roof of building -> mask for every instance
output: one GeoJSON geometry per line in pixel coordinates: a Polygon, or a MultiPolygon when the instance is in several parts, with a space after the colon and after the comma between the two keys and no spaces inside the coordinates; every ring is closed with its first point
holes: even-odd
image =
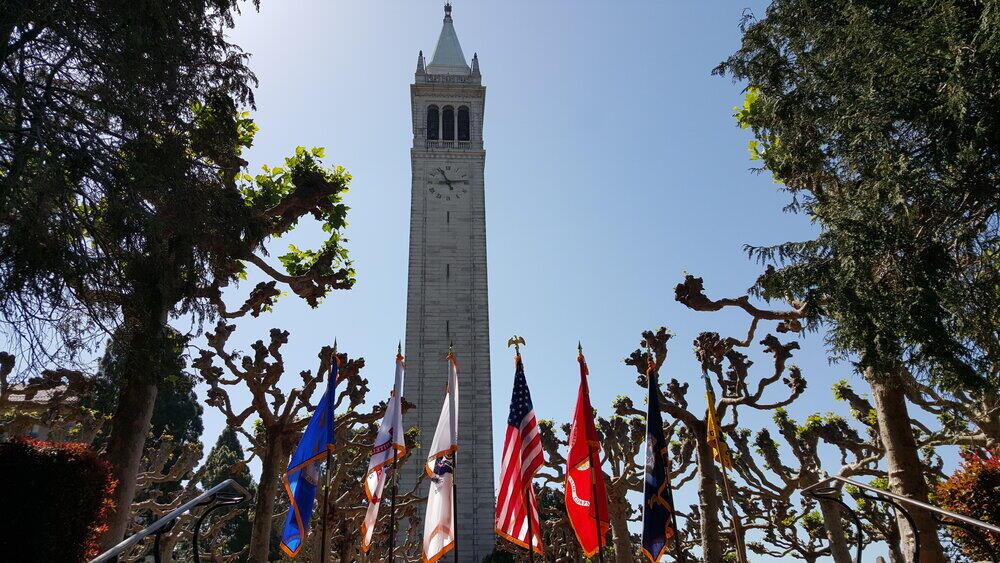
{"type": "Polygon", "coordinates": [[[426,68],[427,74],[451,74],[466,75],[470,74],[471,70],[467,63],[453,25],[451,14],[451,5],[446,3],[444,22],[431,62],[426,68]]]}

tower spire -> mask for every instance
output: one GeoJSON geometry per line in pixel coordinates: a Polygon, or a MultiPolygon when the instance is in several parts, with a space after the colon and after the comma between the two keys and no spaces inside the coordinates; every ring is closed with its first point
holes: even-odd
{"type": "Polygon", "coordinates": [[[425,69],[428,74],[439,74],[470,75],[471,71],[465,58],[454,27],[451,14],[452,8],[451,3],[445,3],[445,14],[442,29],[430,63],[425,69]]]}

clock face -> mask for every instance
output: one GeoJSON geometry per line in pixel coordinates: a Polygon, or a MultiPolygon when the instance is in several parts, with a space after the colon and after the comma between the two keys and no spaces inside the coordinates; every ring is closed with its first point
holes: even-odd
{"type": "Polygon", "coordinates": [[[438,165],[431,167],[427,174],[426,185],[430,197],[443,201],[452,201],[460,199],[468,194],[470,176],[466,167],[458,165],[438,165]]]}

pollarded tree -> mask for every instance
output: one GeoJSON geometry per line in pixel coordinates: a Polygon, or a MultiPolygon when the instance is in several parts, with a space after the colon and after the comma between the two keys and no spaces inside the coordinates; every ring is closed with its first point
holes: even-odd
{"type": "MultiPolygon", "coordinates": [[[[771,3],[763,19],[745,21],[742,46],[715,71],[749,83],[746,105],[736,114],[741,125],[753,131],[752,154],[792,196],[791,209],[808,215],[820,229],[815,239],[750,250],[752,255],[771,266],[754,287],[764,297],[801,299],[804,322],[825,326],[834,352],[855,357],[872,389],[889,471],[889,487],[898,494],[926,502],[929,490],[922,477],[916,441],[910,429],[905,393],[908,369],[926,384],[985,405],[982,412],[996,412],[1000,349],[994,320],[1000,316],[1000,277],[996,249],[1000,234],[1000,143],[997,138],[1000,115],[995,85],[1000,77],[1000,42],[995,38],[1000,16],[990,3],[950,1],[885,2],[782,0],[771,3]]],[[[934,522],[927,512],[912,511],[919,528],[922,560],[944,561],[934,522]]],[[[907,552],[912,553],[914,539],[906,531],[907,552]]]]}
{"type": "MultiPolygon", "coordinates": [[[[259,340],[252,344],[253,355],[244,356],[225,348],[236,327],[220,321],[207,338],[210,350],[202,350],[194,365],[209,386],[208,403],[217,408],[226,416],[227,424],[248,439],[252,456],[245,463],[257,456],[263,467],[257,486],[248,559],[252,562],[267,561],[278,500],[284,494],[279,486],[279,479],[322,393],[334,359],[334,350],[326,345],[318,354],[319,363],[315,373],[309,370],[300,372],[301,385],[287,392],[278,386],[286,370],[281,348],[288,340],[288,332],[272,328],[269,343],[259,340]],[[251,396],[248,406],[234,407],[229,391],[233,387],[244,387],[251,396]],[[253,432],[245,427],[252,418],[256,419],[253,432]]],[[[360,410],[368,393],[368,380],[359,375],[365,360],[349,358],[341,353],[334,409],[338,414],[335,422],[337,463],[330,477],[331,488],[330,547],[348,558],[357,556],[359,549],[359,532],[365,509],[361,484],[377,428],[386,408],[384,401],[375,405],[367,413],[360,410]]],[[[402,491],[397,505],[402,519],[413,512],[421,501],[414,491],[402,491]]],[[[321,509],[316,507],[314,525],[322,520],[321,509]]],[[[415,541],[405,541],[400,544],[404,548],[416,545],[415,541]]],[[[411,433],[407,437],[409,447],[415,438],[411,433]]],[[[413,406],[404,400],[404,412],[413,406]]]]}
{"type": "Polygon", "coordinates": [[[0,27],[0,222],[0,310],[5,329],[35,352],[60,335],[71,348],[93,330],[119,336],[122,382],[106,450],[116,481],[115,506],[103,543],[106,547],[121,540],[157,391],[161,351],[170,347],[169,319],[184,314],[212,316],[222,303],[220,290],[245,276],[244,263],[254,264],[272,283],[261,282],[243,307],[222,317],[261,311],[279,293],[274,284],[280,281],[313,306],[330,290],[350,288],[354,279],[339,237],[347,209],[339,200],[350,178],[341,168],[327,169],[320,164],[321,151],[300,148],[281,166],[251,177],[241,153],[252,141],[256,126],[236,109],[251,103],[253,77],[244,64],[246,56],[224,37],[238,4],[234,1],[181,0],[168,6],[21,2],[7,11],[0,27]],[[329,236],[318,251],[292,249],[277,267],[264,260],[264,243],[293,229],[308,214],[320,222],[329,236]]]}
{"type": "MultiPolygon", "coordinates": [[[[334,357],[333,348],[326,346],[319,351],[319,365],[314,375],[309,369],[300,373],[302,386],[286,394],[278,385],[285,370],[281,347],[288,342],[288,331],[271,329],[269,344],[259,340],[252,344],[253,356],[244,356],[225,349],[236,327],[220,321],[214,331],[206,335],[211,350],[203,350],[193,364],[209,387],[207,403],[223,412],[228,425],[240,432],[250,443],[252,456],[260,459],[262,470],[256,492],[248,561],[256,562],[265,561],[268,555],[275,505],[279,490],[279,477],[314,406],[311,401],[313,395],[329,374],[334,357]],[[234,407],[226,387],[245,386],[251,396],[249,404],[242,408],[234,407]],[[258,427],[253,433],[244,428],[253,416],[258,427]],[[217,357],[225,368],[214,364],[217,357]]],[[[349,361],[345,361],[340,368],[340,380],[346,382],[338,393],[337,404],[347,397],[351,407],[361,403],[354,398],[364,395],[364,382],[357,373],[364,360],[349,361]]]]}
{"type": "MultiPolygon", "coordinates": [[[[372,406],[370,413],[353,415],[349,413],[338,417],[338,442],[335,449],[336,463],[330,478],[331,493],[325,521],[319,508],[313,523],[313,562],[322,563],[316,540],[322,533],[322,524],[326,521],[329,546],[334,558],[341,561],[384,561],[390,559],[388,540],[390,521],[391,480],[386,483],[371,548],[365,554],[361,548],[361,526],[367,510],[367,501],[363,486],[368,464],[381,420],[387,403],[381,402],[372,406]]],[[[412,427],[405,434],[406,456],[397,461],[397,473],[408,471],[419,471],[421,476],[410,490],[398,490],[396,500],[396,544],[394,548],[395,557],[405,560],[418,560],[422,551],[422,526],[416,525],[426,502],[418,493],[424,474],[422,466],[414,468],[412,455],[420,432],[412,427]]],[[[404,399],[402,404],[404,413],[415,406],[404,399]]]]}
{"type": "MultiPolygon", "coordinates": [[[[772,372],[755,380],[751,379],[749,369],[752,364],[736,347],[750,345],[759,321],[754,319],[746,339],[722,338],[716,333],[702,332],[694,342],[696,355],[706,373],[711,375],[722,390],[716,406],[719,423],[724,432],[731,433],[738,427],[738,414],[740,407],[761,410],[774,410],[792,403],[805,390],[805,382],[798,369],[785,365],[798,345],[795,341],[785,344],[769,333],[761,342],[765,352],[774,356],[772,372]],[[787,387],[787,396],[770,402],[764,395],[768,388],[780,381],[787,387]],[[727,413],[732,420],[725,423],[727,413]]],[[[694,444],[699,496],[698,535],[704,560],[712,561],[721,560],[726,543],[735,534],[745,546],[745,531],[738,527],[727,532],[722,529],[720,514],[723,502],[719,493],[725,484],[708,439],[707,415],[696,406],[689,404],[687,397],[689,384],[672,379],[664,385],[660,401],[662,411],[683,425],[694,444]]],[[[647,372],[651,357],[654,371],[659,372],[667,356],[667,342],[672,336],[662,327],[656,331],[646,331],[642,333],[644,350],[636,350],[625,360],[626,364],[634,366],[638,373],[637,383],[642,387],[648,386],[647,372]]],[[[645,416],[629,402],[620,400],[615,406],[619,415],[645,416]]],[[[778,324],[779,332],[785,324],[778,324]]]]}

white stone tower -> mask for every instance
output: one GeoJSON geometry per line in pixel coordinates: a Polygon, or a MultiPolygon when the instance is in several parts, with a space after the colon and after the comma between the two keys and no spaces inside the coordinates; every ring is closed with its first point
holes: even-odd
{"type": "Polygon", "coordinates": [[[485,95],[476,54],[468,66],[453,26],[450,4],[446,4],[443,26],[431,62],[426,65],[421,51],[411,91],[413,142],[411,151],[412,179],[406,341],[406,378],[404,396],[419,406],[406,423],[420,428],[422,448],[415,452],[402,484],[412,484],[427,454],[444,398],[447,375],[446,355],[452,342],[460,370],[459,449],[456,469],[459,561],[480,561],[494,549],[495,537],[493,527],[495,498],[493,460],[484,188],[483,118],[485,95]]]}

